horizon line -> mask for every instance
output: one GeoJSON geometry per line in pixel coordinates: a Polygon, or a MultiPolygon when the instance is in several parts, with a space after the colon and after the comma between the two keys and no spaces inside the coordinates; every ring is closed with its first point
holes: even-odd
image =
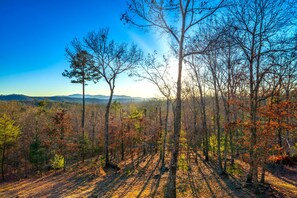
{"type": "MultiPolygon", "coordinates": [[[[5,94],[0,93],[0,97],[1,96],[18,95],[32,97],[68,97],[74,95],[81,95],[81,96],[84,94],[76,93],[65,95],[33,95],[21,93],[17,93],[5,94]]],[[[140,98],[147,99],[158,98],[156,97],[147,97],[135,96],[119,94],[115,94],[112,96],[123,96],[135,98],[140,98]]],[[[91,96],[104,96],[109,97],[109,95],[99,94],[85,94],[86,97],[86,95],[91,96]]]]}

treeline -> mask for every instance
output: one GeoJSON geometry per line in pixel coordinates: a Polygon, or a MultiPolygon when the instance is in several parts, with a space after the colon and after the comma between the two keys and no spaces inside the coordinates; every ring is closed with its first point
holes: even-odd
{"type": "MultiPolygon", "coordinates": [[[[34,174],[41,174],[49,170],[56,169],[67,169],[68,166],[82,161],[87,158],[94,157],[103,164],[98,164],[98,166],[105,166],[104,149],[104,122],[105,106],[91,105],[86,105],[86,121],[84,139],[81,135],[81,104],[42,102],[37,103],[5,102],[0,102],[0,137],[1,165],[2,181],[6,178],[22,178],[34,174]]],[[[159,141],[161,137],[160,128],[159,108],[163,103],[160,101],[152,101],[149,103],[137,104],[121,104],[115,101],[111,104],[110,123],[110,143],[109,145],[110,157],[114,164],[118,164],[122,160],[130,160],[135,164],[137,157],[156,152],[159,150],[160,145],[159,141]]]]}

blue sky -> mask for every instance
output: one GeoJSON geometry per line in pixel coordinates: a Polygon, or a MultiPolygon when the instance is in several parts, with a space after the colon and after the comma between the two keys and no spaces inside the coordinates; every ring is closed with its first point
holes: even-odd
{"type": "MultiPolygon", "coordinates": [[[[74,37],[81,38],[90,31],[106,27],[110,27],[110,37],[118,42],[133,42],[139,45],[139,47],[148,52],[152,50],[166,48],[166,42],[153,32],[145,33],[139,30],[124,25],[120,20],[121,13],[125,12],[126,6],[125,0],[114,0],[110,1],[104,0],[25,0],[0,0],[0,23],[1,27],[0,36],[0,94],[24,94],[34,96],[66,95],[81,92],[81,85],[77,84],[71,84],[69,79],[62,77],[61,73],[70,67],[65,58],[65,47],[74,37]]],[[[155,96],[158,92],[153,85],[146,82],[140,82],[129,78],[123,74],[118,80],[116,86],[115,94],[122,94],[134,96],[149,97],[155,96]]],[[[109,95],[108,88],[103,81],[98,84],[87,86],[86,91],[89,94],[100,94],[109,95]]]]}

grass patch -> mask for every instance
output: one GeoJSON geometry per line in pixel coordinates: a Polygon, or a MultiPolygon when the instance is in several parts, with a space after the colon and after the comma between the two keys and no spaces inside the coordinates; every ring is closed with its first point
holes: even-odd
{"type": "Polygon", "coordinates": [[[233,175],[243,176],[243,172],[239,166],[238,164],[234,164],[233,166],[227,166],[227,172],[233,175]]]}

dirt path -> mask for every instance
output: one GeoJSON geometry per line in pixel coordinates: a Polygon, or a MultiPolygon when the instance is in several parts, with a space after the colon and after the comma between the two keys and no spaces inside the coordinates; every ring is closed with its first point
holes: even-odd
{"type": "MultiPolygon", "coordinates": [[[[26,179],[21,181],[4,183],[0,184],[0,197],[109,197],[163,197],[164,187],[167,181],[168,175],[168,171],[161,175],[159,170],[160,164],[158,155],[154,155],[139,159],[139,166],[134,167],[130,164],[120,164],[121,170],[117,171],[109,170],[105,172],[101,169],[99,175],[97,170],[90,163],[80,164],[78,167],[74,166],[66,172],[51,173],[43,177],[26,179]]],[[[226,176],[220,176],[217,172],[216,164],[213,160],[207,163],[202,160],[200,156],[194,153],[190,153],[188,161],[189,165],[187,170],[179,170],[178,174],[177,189],[178,197],[241,197],[259,197],[254,194],[253,190],[243,187],[241,176],[244,178],[244,171],[237,173],[238,177],[226,176]]],[[[268,173],[267,180],[273,184],[262,197],[297,197],[297,190],[296,183],[292,182],[286,181],[268,173]]]]}

